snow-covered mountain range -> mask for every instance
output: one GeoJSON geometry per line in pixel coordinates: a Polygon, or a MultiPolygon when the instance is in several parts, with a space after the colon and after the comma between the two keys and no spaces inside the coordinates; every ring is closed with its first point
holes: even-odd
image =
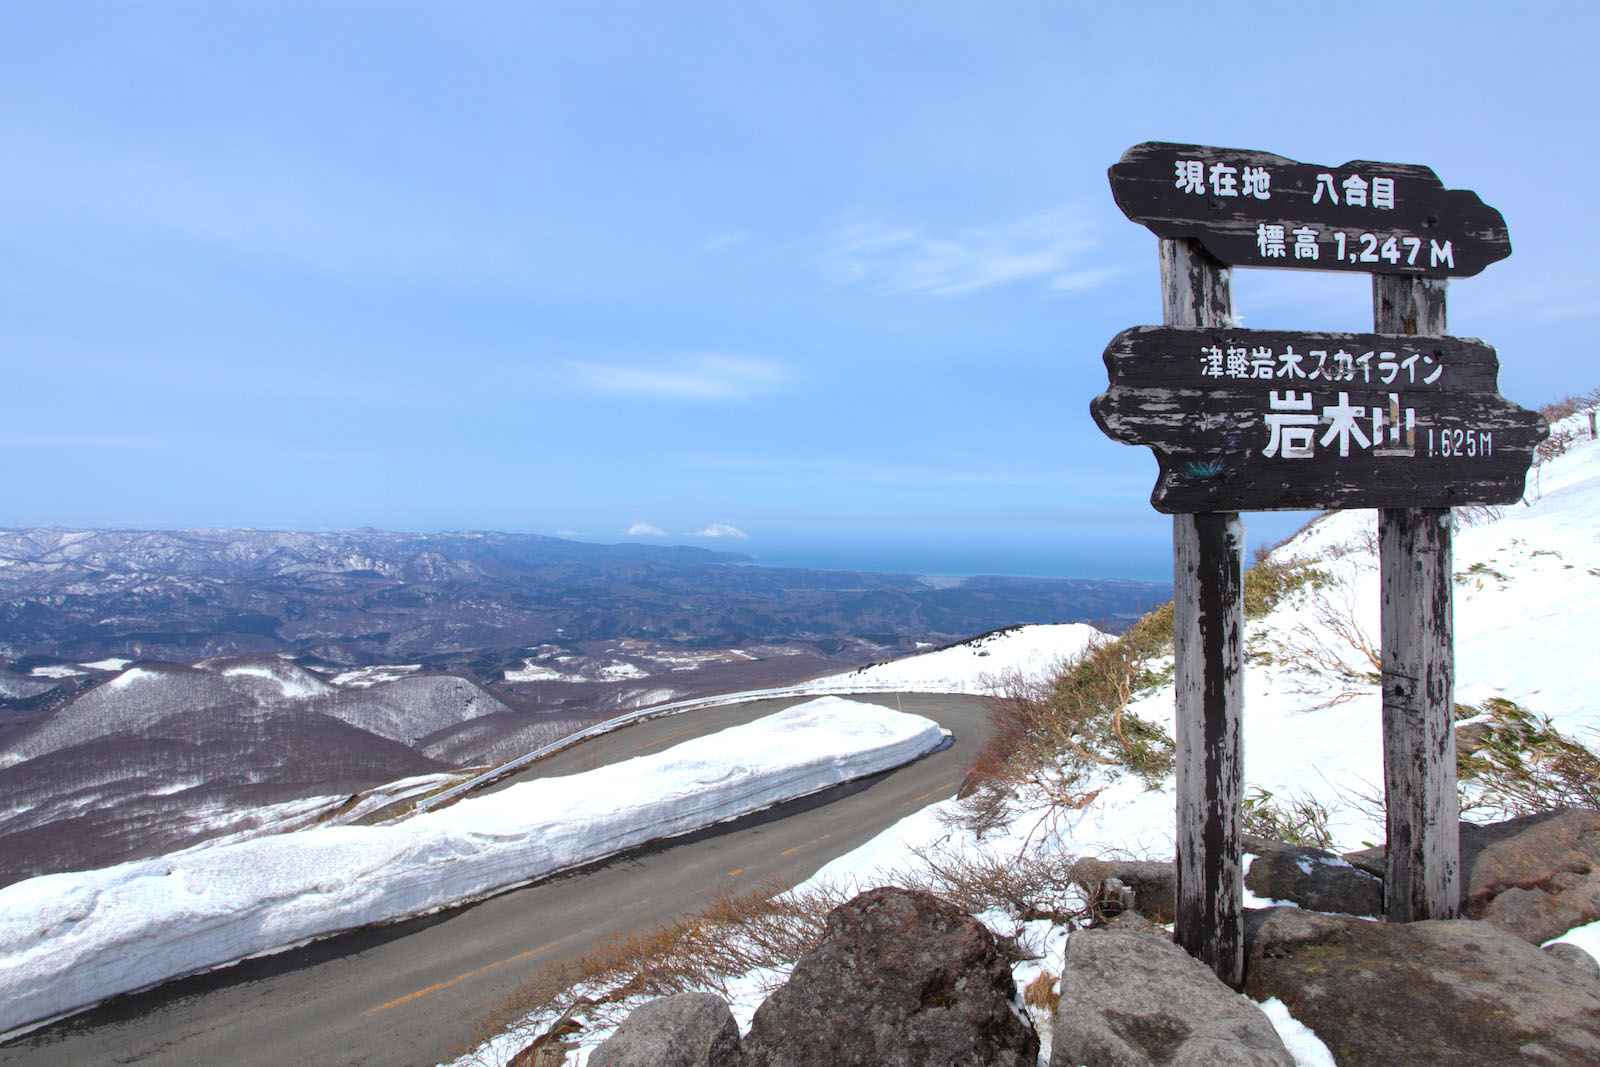
{"type": "Polygon", "coordinates": [[[469,671],[485,682],[497,672],[520,669],[527,648],[545,643],[640,638],[695,648],[731,648],[750,643],[812,642],[825,654],[865,639],[881,653],[910,649],[915,641],[958,638],[1018,622],[1133,618],[1164,595],[1160,584],[1118,581],[984,578],[931,582],[914,576],[745,566],[747,557],[687,547],[591,544],[533,535],[490,533],[405,534],[370,530],[325,534],[240,530],[140,531],[0,530],[0,659],[20,661],[24,673],[36,666],[120,658],[182,662],[213,655],[274,651],[306,663],[350,666],[410,662],[469,671]]]}

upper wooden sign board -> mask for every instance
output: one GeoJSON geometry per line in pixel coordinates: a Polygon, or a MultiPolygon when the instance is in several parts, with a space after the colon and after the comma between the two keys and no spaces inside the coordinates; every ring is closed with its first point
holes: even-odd
{"type": "Polygon", "coordinates": [[[1502,215],[1469,190],[1446,189],[1430,167],[1356,160],[1334,168],[1302,163],[1265,152],[1148,141],[1129,149],[1109,173],[1114,199],[1127,216],[1165,238],[1195,238],[1221,263],[1246,267],[1290,268],[1412,275],[1437,278],[1471,276],[1511,253],[1509,235],[1502,215]]]}
{"type": "Polygon", "coordinates": [[[1498,395],[1496,352],[1483,342],[1465,338],[1142,326],[1122,331],[1104,351],[1111,386],[1090,405],[1098,426],[1114,439],[1153,448],[1161,469],[1151,502],[1159,512],[1184,513],[1367,507],[1436,507],[1513,503],[1521,497],[1535,448],[1549,433],[1543,419],[1498,395]]]}

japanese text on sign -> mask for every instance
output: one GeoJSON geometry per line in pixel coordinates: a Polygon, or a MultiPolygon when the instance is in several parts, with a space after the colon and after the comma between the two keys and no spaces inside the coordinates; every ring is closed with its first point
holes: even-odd
{"type": "MultiPolygon", "coordinates": [[[[1306,347],[1212,343],[1199,347],[1199,372],[1201,379],[1268,382],[1291,387],[1269,389],[1263,422],[1267,436],[1257,451],[1266,459],[1312,459],[1319,448],[1335,450],[1341,458],[1365,450],[1378,457],[1417,457],[1420,434],[1416,409],[1402,404],[1402,389],[1439,385],[1444,375],[1444,361],[1427,352],[1373,349],[1358,353],[1342,347],[1306,347]],[[1319,381],[1345,387],[1318,401],[1311,389],[1319,381]],[[1394,388],[1377,397],[1351,393],[1362,387],[1394,388]]],[[[1473,458],[1492,454],[1492,434],[1463,429],[1459,433],[1440,427],[1427,427],[1422,455],[1473,458]]]]}
{"type": "MultiPolygon", "coordinates": [[[[1294,260],[1323,260],[1324,238],[1331,243],[1330,255],[1333,261],[1358,263],[1418,264],[1423,242],[1421,238],[1407,235],[1380,235],[1365,231],[1354,237],[1347,232],[1305,225],[1291,229],[1287,223],[1262,223],[1257,225],[1255,235],[1260,254],[1267,258],[1286,258],[1292,250],[1294,260]]],[[[1429,239],[1427,266],[1454,266],[1453,241],[1429,239]]]]}
{"type": "MultiPolygon", "coordinates": [[[[1270,199],[1271,173],[1266,167],[1249,165],[1237,166],[1219,162],[1210,164],[1201,159],[1177,159],[1175,163],[1175,186],[1185,193],[1223,197],[1251,197],[1262,200],[1270,199]]],[[[1339,181],[1331,171],[1317,174],[1311,203],[1328,202],[1335,206],[1343,202],[1346,206],[1393,210],[1395,206],[1395,189],[1393,176],[1374,176],[1370,180],[1356,173],[1350,173],[1339,181]]]]}
{"type": "Polygon", "coordinates": [[[1272,346],[1222,345],[1213,344],[1200,347],[1200,373],[1203,378],[1272,380],[1277,379],[1341,382],[1355,382],[1358,376],[1362,384],[1394,385],[1399,381],[1411,385],[1432,385],[1440,380],[1444,367],[1432,354],[1412,352],[1403,356],[1396,352],[1371,350],[1358,355],[1342,349],[1312,349],[1298,353],[1292,344],[1277,353],[1272,346]]]}

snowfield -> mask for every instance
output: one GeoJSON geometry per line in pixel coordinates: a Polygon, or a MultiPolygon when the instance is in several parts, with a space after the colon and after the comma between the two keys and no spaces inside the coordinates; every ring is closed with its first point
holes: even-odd
{"type": "Polygon", "coordinates": [[[422,914],[498,891],[656,839],[675,836],[908,762],[941,745],[945,732],[925,718],[830,696],[657,753],[568,777],[529,781],[391,826],[335,826],[242,841],[99,870],[42,876],[0,890],[0,1032],[92,1004],[113,995],[347,929],[422,914]]]}

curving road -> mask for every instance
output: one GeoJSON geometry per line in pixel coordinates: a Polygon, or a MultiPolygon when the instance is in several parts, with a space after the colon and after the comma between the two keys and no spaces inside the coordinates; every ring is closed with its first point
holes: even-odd
{"type": "MultiPolygon", "coordinates": [[[[955,744],[909,765],[709,829],[639,849],[499,896],[428,917],[355,932],[125,996],[0,1045],[0,1063],[85,1066],[98,1064],[431,1065],[467,1050],[478,1038],[473,1022],[544,966],[588,949],[613,929],[629,929],[699,907],[707,890],[722,881],[743,888],[774,877],[797,882],[922,806],[954,795],[989,727],[986,707],[978,698],[919,694],[877,694],[856,698],[932,717],[955,734],[955,744]]],[[[803,697],[722,706],[639,723],[555,754],[493,788],[530,777],[564,775],[647,753],[799,703],[803,697]]]]}

